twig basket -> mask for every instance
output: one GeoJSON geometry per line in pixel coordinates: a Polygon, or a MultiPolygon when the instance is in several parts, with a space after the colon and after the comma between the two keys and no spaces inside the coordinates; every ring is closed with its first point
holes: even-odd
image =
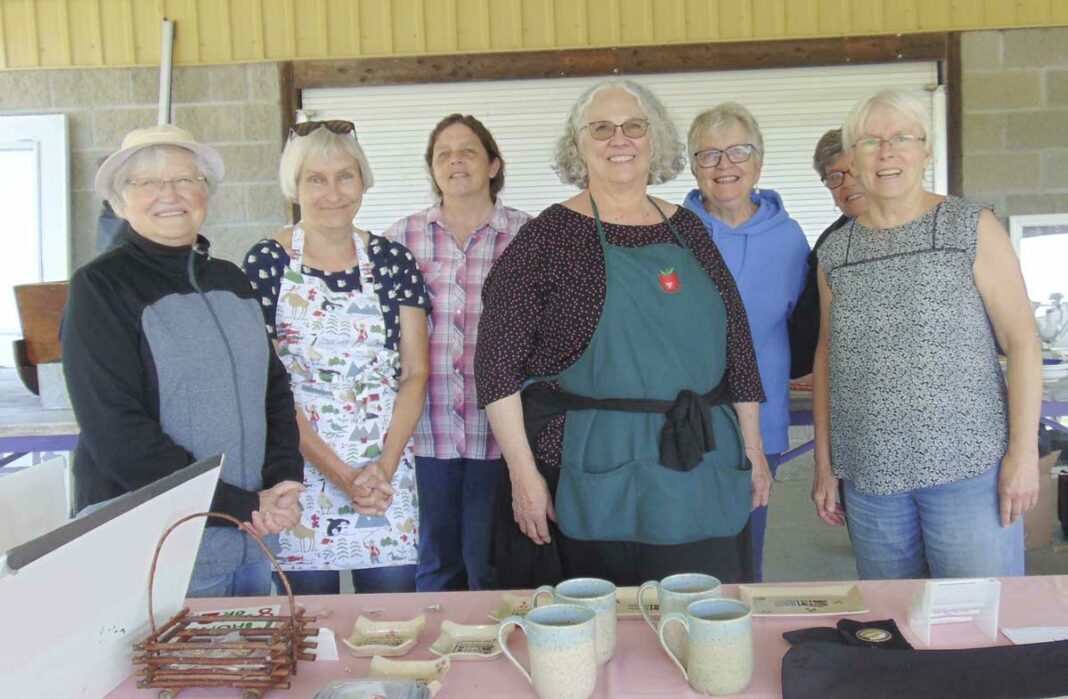
{"type": "Polygon", "coordinates": [[[182,689],[198,687],[226,687],[244,690],[243,699],[258,699],[270,689],[289,689],[291,675],[297,674],[297,660],[315,660],[311,652],[318,629],[308,625],[315,619],[304,616],[304,610],[296,605],[290,584],[277,561],[257,534],[235,518],[225,514],[209,512],[189,515],[172,524],[163,534],[157,544],[150,569],[148,596],[149,618],[153,632],[145,641],[135,644],[133,661],[139,688],[157,688],[159,699],[173,699],[182,689]],[[242,621],[260,623],[259,627],[235,629],[206,626],[223,620],[217,615],[192,614],[187,606],[157,629],[154,616],[153,589],[156,568],[163,543],[174,529],[185,522],[198,517],[215,517],[231,522],[251,536],[265,553],[279,576],[288,597],[289,614],[279,615],[241,616],[242,621]],[[218,640],[232,634],[234,639],[218,640]]]}

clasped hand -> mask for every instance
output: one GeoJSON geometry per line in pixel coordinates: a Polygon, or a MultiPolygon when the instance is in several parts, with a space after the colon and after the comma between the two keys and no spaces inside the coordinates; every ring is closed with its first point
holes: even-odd
{"type": "Polygon", "coordinates": [[[251,513],[251,522],[246,522],[258,535],[263,536],[279,533],[284,529],[296,526],[300,521],[302,510],[298,498],[305,488],[301,483],[294,481],[283,481],[272,487],[259,492],[259,508],[251,513]]]}
{"type": "Polygon", "coordinates": [[[352,500],[355,510],[361,514],[379,516],[384,515],[391,504],[394,491],[391,485],[392,477],[384,465],[377,461],[368,464],[360,469],[355,469],[351,478],[347,481],[346,492],[352,500]]]}

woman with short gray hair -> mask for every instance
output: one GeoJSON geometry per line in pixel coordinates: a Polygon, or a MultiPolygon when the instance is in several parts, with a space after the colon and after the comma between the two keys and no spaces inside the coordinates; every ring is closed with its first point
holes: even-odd
{"type": "Polygon", "coordinates": [[[843,142],[852,156],[850,172],[867,195],[868,209],[829,236],[818,251],[821,322],[814,369],[815,473],[812,496],[819,516],[830,525],[848,524],[860,578],[980,577],[1024,574],[1023,515],[1036,505],[1038,489],[1037,432],[1041,398],[1040,357],[1031,311],[1018,262],[1007,233],[988,208],[965,199],[926,191],[923,176],[933,156],[932,136],[922,104],[911,96],[887,89],[856,105],[843,127],[843,142]],[[998,347],[1009,359],[1004,378],[998,364],[998,347]],[[839,503],[840,484],[847,507],[839,503]]]}
{"type": "Polygon", "coordinates": [[[750,578],[747,534],[750,508],[766,504],[770,478],[760,447],[758,404],[764,397],[744,309],[726,265],[695,215],[648,194],[648,186],[674,177],[682,167],[681,144],[662,104],[646,89],[630,80],[609,80],[590,87],[572,108],[556,151],[560,179],[583,190],[527,223],[496,263],[485,283],[475,367],[479,398],[502,449],[509,472],[498,495],[498,575],[503,586],[524,586],[563,577],[595,576],[626,586],[684,571],[704,572],[732,582],[750,578]],[[559,554],[554,567],[521,561],[516,552],[530,553],[530,543],[555,543],[559,554]]]}
{"type": "MultiPolygon", "coordinates": [[[[166,124],[132,131],[98,170],[94,187],[127,222],[116,247],[74,272],[62,332],[64,369],[74,411],[81,429],[74,462],[76,506],[83,510],[144,486],[202,459],[222,452],[225,458],[211,509],[250,524],[260,535],[274,534],[300,521],[299,494],[303,491],[297,429],[288,379],[263,330],[258,303],[240,271],[233,264],[209,257],[207,240],[200,235],[211,192],[225,171],[219,154],[182,129],[166,124]]],[[[188,596],[258,596],[270,594],[270,563],[240,530],[208,520],[188,589],[188,596]]]]}
{"type": "MultiPolygon", "coordinates": [[[[759,406],[763,449],[772,474],[776,472],[782,451],[788,450],[790,354],[788,322],[804,284],[809,247],[801,227],[789,216],[777,191],[757,188],[764,159],[764,138],[754,114],[738,103],[725,102],[696,116],[688,132],[692,172],[698,185],[685,199],[684,206],[699,217],[733,275],[747,311],[767,402],[759,406]]],[[[762,581],[763,543],[768,510],[764,507],[753,510],[752,535],[755,581],[762,581]]]]}

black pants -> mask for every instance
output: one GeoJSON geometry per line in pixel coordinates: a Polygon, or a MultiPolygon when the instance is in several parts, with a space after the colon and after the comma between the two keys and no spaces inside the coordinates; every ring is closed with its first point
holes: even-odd
{"type": "MultiPolygon", "coordinates": [[[[736,536],[711,538],[680,545],[658,545],[616,541],[595,541],[572,539],[563,534],[555,524],[549,523],[551,544],[536,545],[518,529],[513,517],[511,485],[507,469],[501,471],[497,497],[494,526],[494,560],[500,586],[505,589],[525,589],[577,577],[596,577],[608,580],[619,586],[631,586],[677,573],[694,572],[713,575],[726,584],[752,581],[753,571],[749,523],[736,536]]],[[[554,498],[560,469],[545,468],[539,464],[539,469],[546,480],[551,494],[554,498]]]]}

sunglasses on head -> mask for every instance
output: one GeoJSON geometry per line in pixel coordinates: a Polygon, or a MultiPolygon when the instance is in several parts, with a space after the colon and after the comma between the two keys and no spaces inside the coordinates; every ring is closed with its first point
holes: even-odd
{"type": "Polygon", "coordinates": [[[324,128],[333,133],[341,135],[352,133],[355,139],[355,127],[352,122],[345,120],[327,120],[323,121],[309,121],[297,123],[292,126],[290,130],[291,136],[306,136],[320,128],[324,128]]]}

